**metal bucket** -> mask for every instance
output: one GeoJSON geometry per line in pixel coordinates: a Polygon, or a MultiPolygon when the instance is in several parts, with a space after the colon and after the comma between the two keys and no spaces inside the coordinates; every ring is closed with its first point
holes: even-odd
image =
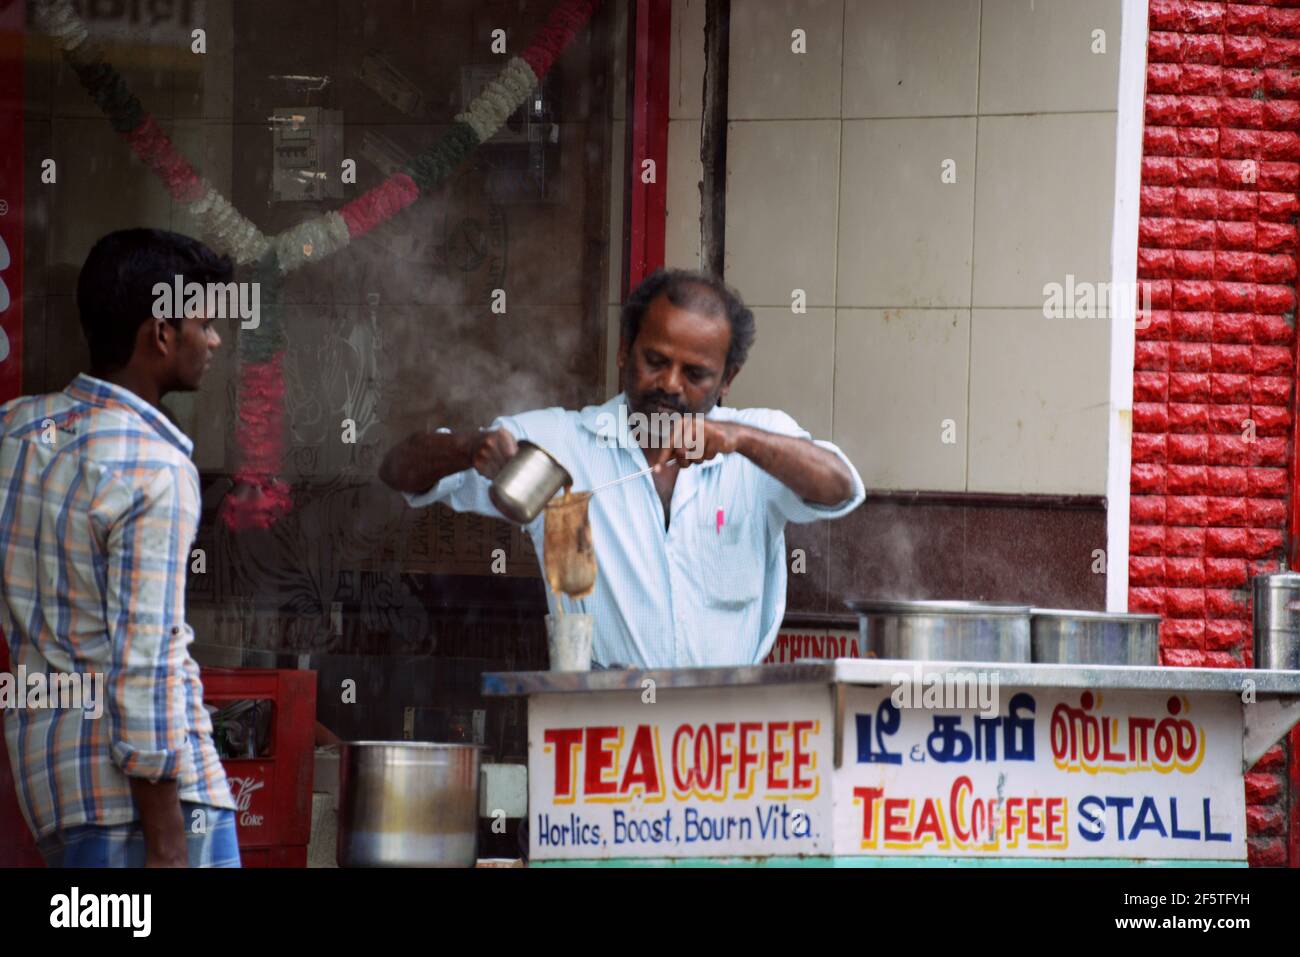
{"type": "Polygon", "coordinates": [[[1300,574],[1286,570],[1284,565],[1281,572],[1257,576],[1252,580],[1253,606],[1254,667],[1262,669],[1300,670],[1300,574]]]}
{"type": "Polygon", "coordinates": [[[1152,666],[1159,665],[1159,615],[1112,613],[1089,611],[1033,608],[1031,612],[1032,660],[1037,663],[1152,666]]]}
{"type": "Polygon", "coordinates": [[[341,745],[337,861],[341,867],[474,867],[476,859],[480,749],[478,745],[413,742],[362,742],[349,742],[341,745]]]}
{"type": "Polygon", "coordinates": [[[560,489],[573,483],[570,474],[546,449],[526,440],[520,440],[516,454],[501,468],[489,490],[489,495],[493,503],[504,516],[520,524],[531,523],[560,489]]]}
{"type": "Polygon", "coordinates": [[[1030,636],[1029,607],[975,602],[949,601],[872,601],[850,600],[845,603],[859,615],[859,629],[865,656],[888,659],[1023,663],[1030,661],[1030,636]]]}

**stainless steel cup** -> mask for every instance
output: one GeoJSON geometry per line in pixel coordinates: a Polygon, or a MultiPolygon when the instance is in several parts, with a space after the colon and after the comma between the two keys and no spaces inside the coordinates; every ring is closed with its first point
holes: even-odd
{"type": "Polygon", "coordinates": [[[551,671],[572,671],[583,672],[591,670],[594,616],[590,614],[571,613],[556,616],[552,615],[545,616],[550,666],[551,671]]]}
{"type": "Polygon", "coordinates": [[[573,483],[570,473],[545,449],[527,440],[518,442],[518,451],[499,472],[489,491],[492,502],[503,515],[520,524],[531,523],[560,489],[573,483]]]}

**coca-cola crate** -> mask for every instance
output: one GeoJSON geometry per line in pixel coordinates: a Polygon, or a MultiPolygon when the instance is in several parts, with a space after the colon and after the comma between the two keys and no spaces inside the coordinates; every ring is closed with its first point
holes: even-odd
{"type": "Polygon", "coordinates": [[[310,835],[315,729],[316,672],[310,671],[228,668],[209,668],[201,671],[205,703],[219,707],[241,701],[267,701],[271,702],[270,749],[254,756],[224,758],[222,762],[237,806],[237,833],[244,866],[306,866],[306,846],[310,835]]]}

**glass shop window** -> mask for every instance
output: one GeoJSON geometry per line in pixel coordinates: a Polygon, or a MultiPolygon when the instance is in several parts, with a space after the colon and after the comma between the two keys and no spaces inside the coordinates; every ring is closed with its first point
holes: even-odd
{"type": "MultiPolygon", "coordinates": [[[[68,0],[50,9],[27,0],[23,67],[24,211],[23,392],[56,391],[88,366],[74,296],[78,272],[92,243],[109,231],[142,225],[198,237],[236,259],[241,298],[217,327],[223,341],[199,390],[164,399],[168,414],[194,441],[204,512],[190,567],[187,600],[200,663],[314,668],[331,676],[364,673],[373,708],[321,710],[321,721],[342,737],[452,736],[522,753],[522,724],[477,693],[482,671],[545,666],[545,599],[532,545],[515,526],[441,508],[412,509],[375,476],[386,449],[417,428],[484,428],[497,416],[555,404],[575,408],[608,399],[608,335],[621,273],[626,19],[622,4],[603,4],[566,34],[541,30],[564,0],[68,0]],[[43,158],[57,161],[57,190],[40,181],[43,158]]],[[[221,718],[229,750],[255,746],[255,735],[234,739],[254,714],[221,718]]],[[[339,696],[320,679],[321,709],[339,696]]]]}

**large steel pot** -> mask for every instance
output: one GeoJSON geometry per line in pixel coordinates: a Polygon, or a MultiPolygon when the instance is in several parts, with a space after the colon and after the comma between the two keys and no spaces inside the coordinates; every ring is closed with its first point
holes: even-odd
{"type": "Polygon", "coordinates": [[[1034,662],[1060,664],[1124,665],[1155,667],[1159,664],[1159,615],[1113,613],[1089,611],[1033,608],[1031,612],[1032,657],[1034,662]]]}
{"type": "Polygon", "coordinates": [[[476,859],[480,749],[478,745],[413,742],[361,742],[343,743],[340,755],[337,862],[340,866],[415,867],[474,867],[476,859]]]}
{"type": "Polygon", "coordinates": [[[845,603],[859,615],[859,629],[865,656],[888,659],[1025,663],[1030,661],[1029,606],[1004,605],[980,602],[946,601],[878,601],[850,600],[845,603]]]}
{"type": "Polygon", "coordinates": [[[518,451],[500,470],[488,492],[494,505],[508,518],[520,524],[531,523],[560,489],[573,483],[570,473],[545,449],[527,440],[517,442],[518,451]]]}
{"type": "Polygon", "coordinates": [[[1283,565],[1280,572],[1253,577],[1253,615],[1254,667],[1262,669],[1300,670],[1300,574],[1289,570],[1283,565]]]}

